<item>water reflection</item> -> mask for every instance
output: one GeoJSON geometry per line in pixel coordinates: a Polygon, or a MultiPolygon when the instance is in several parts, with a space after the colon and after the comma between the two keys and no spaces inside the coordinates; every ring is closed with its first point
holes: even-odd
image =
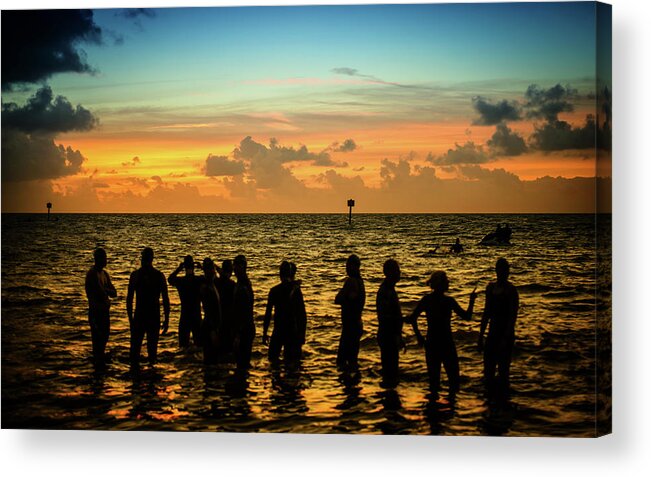
{"type": "Polygon", "coordinates": [[[441,435],[446,433],[447,428],[446,423],[452,420],[455,414],[455,405],[454,401],[450,401],[439,397],[437,393],[431,393],[426,396],[426,401],[423,414],[425,419],[429,425],[430,433],[432,435],[441,435]]]}

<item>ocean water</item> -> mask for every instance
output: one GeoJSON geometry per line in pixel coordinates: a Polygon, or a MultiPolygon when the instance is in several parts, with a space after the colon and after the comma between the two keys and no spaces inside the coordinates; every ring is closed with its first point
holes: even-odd
{"type": "MultiPolygon", "coordinates": [[[[48,223],[44,215],[2,214],[2,428],[397,434],[550,436],[594,436],[596,415],[595,226],[594,215],[354,215],[351,227],[345,215],[162,215],[60,215],[48,223]],[[403,278],[396,287],[406,315],[428,291],[425,281],[432,270],[446,270],[450,280],[450,293],[465,309],[472,288],[482,291],[493,277],[496,258],[505,257],[511,262],[511,281],[518,287],[521,302],[511,376],[513,390],[509,406],[495,406],[486,400],[481,382],[482,356],[475,346],[485,296],[479,294],[472,322],[453,319],[453,329],[460,361],[461,387],[455,406],[438,406],[428,401],[425,358],[408,325],[404,329],[408,350],[400,357],[402,380],[394,390],[380,388],[379,350],[376,340],[375,294],[382,280],[382,263],[391,256],[400,262],[403,278]],[[129,329],[124,304],[129,274],[139,266],[139,252],[146,245],[155,250],[154,266],[168,275],[187,253],[220,261],[245,253],[254,290],[257,333],[251,373],[242,378],[229,364],[205,368],[198,348],[182,351],[177,346],[179,303],[177,291],[170,287],[172,307],[170,330],[159,342],[159,362],[153,369],[145,365],[139,376],[128,372],[129,329]],[[308,331],[304,362],[299,372],[270,368],[261,339],[264,308],[268,291],[277,281],[278,266],[284,258],[297,263],[308,312],[308,331]],[[339,308],[332,302],[345,277],[345,260],[351,252],[360,255],[367,292],[359,378],[338,374],[335,363],[340,327],[339,308]],[[96,246],[104,246],[108,254],[108,270],[119,293],[111,309],[110,364],[105,372],[95,372],[90,359],[90,334],[83,284],[96,246]],[[493,247],[477,245],[483,235],[494,230],[498,223],[508,223],[513,229],[512,246],[493,247]],[[458,256],[445,252],[458,236],[467,250],[458,256]]],[[[609,284],[610,256],[606,254],[599,271],[602,282],[609,284]]],[[[601,299],[608,304],[610,297],[607,285],[601,299]]],[[[608,230],[611,216],[604,216],[608,230]]]]}

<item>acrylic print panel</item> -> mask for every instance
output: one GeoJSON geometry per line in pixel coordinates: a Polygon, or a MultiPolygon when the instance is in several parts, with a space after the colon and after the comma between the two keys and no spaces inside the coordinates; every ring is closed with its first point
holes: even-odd
{"type": "Polygon", "coordinates": [[[610,433],[611,15],[609,4],[545,3],[308,6],[2,11],[2,424],[4,428],[452,435],[560,436],[589,437],[610,433]]]}

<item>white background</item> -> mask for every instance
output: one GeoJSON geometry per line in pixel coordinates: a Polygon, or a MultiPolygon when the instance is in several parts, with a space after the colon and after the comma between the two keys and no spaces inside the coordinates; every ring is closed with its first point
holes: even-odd
{"type": "MultiPolygon", "coordinates": [[[[647,475],[651,468],[651,406],[650,313],[648,304],[651,241],[649,228],[651,133],[649,95],[645,88],[651,87],[650,52],[651,15],[648,3],[642,0],[612,0],[613,7],[614,189],[613,247],[614,307],[614,434],[600,439],[344,436],[64,431],[0,431],[0,469],[4,475],[129,475],[142,472],[148,475],[214,476],[228,474],[296,475],[385,474],[465,475],[536,476],[594,475],[599,476],[647,475]]],[[[180,0],[139,0],[135,3],[123,1],[13,0],[2,2],[2,8],[110,7],[181,6],[180,0]]],[[[247,3],[261,5],[327,3],[352,3],[344,1],[255,1],[247,3]]],[[[191,0],[191,5],[236,5],[236,2],[191,0]]]]}

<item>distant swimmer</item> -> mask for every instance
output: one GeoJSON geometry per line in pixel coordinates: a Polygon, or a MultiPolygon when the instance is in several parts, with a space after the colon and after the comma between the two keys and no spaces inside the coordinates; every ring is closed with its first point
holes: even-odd
{"type": "Polygon", "coordinates": [[[168,276],[168,283],[177,288],[181,304],[181,312],[179,322],[178,335],[180,347],[188,347],[190,344],[190,334],[192,334],[193,341],[196,346],[201,344],[200,336],[201,326],[201,302],[199,294],[199,287],[203,280],[194,274],[195,264],[192,255],[187,255],[179,266],[168,276]],[[178,274],[185,269],[185,276],[179,278],[178,274]]]}
{"type": "Polygon", "coordinates": [[[221,358],[230,354],[233,350],[234,328],[232,312],[235,288],[236,284],[231,278],[233,271],[233,264],[232,260],[228,259],[222,262],[221,270],[219,270],[219,276],[216,282],[217,289],[219,293],[221,305],[222,317],[219,333],[219,353],[221,358]]]}
{"type": "Polygon", "coordinates": [[[470,320],[472,316],[474,303],[477,295],[474,290],[470,295],[470,301],[467,310],[463,310],[454,298],[445,295],[449,287],[449,283],[446,273],[442,271],[434,271],[426,283],[432,288],[432,292],[421,299],[412,313],[406,321],[412,325],[419,344],[425,345],[426,357],[431,392],[436,398],[440,390],[440,377],[441,365],[443,364],[448,378],[450,399],[454,399],[459,389],[459,363],[451,328],[451,320],[453,311],[463,319],[470,320]],[[428,327],[426,340],[424,340],[418,328],[417,319],[424,310],[426,314],[428,327]]]}
{"type": "Polygon", "coordinates": [[[94,264],[88,271],[85,280],[85,290],[89,305],[88,314],[91,331],[92,347],[93,358],[96,365],[101,366],[105,363],[105,350],[109,338],[110,328],[110,320],[109,316],[110,302],[110,298],[115,298],[117,293],[105,268],[107,264],[107,254],[103,248],[98,248],[93,252],[94,264]]]}
{"type": "Polygon", "coordinates": [[[348,257],[346,264],[347,277],[343,286],[336,296],[335,303],[341,306],[342,329],[337,356],[337,366],[344,370],[356,370],[358,366],[358,359],[360,340],[363,332],[362,315],[366,297],[364,283],[360,273],[361,263],[359,257],[353,254],[348,257]]]}
{"type": "Polygon", "coordinates": [[[244,370],[249,368],[251,358],[253,341],[255,336],[255,327],[253,310],[254,296],[252,286],[247,274],[247,262],[244,255],[237,255],[233,261],[234,271],[237,281],[234,291],[233,304],[233,321],[234,341],[233,345],[235,357],[238,369],[244,370]]]}
{"type": "Polygon", "coordinates": [[[389,259],[384,263],[383,270],[385,278],[379,288],[376,298],[376,305],[378,320],[378,342],[380,349],[383,383],[384,387],[394,387],[398,384],[399,372],[399,352],[404,346],[402,331],[403,318],[399,299],[395,287],[401,276],[401,271],[397,260],[389,259]]]}
{"type": "Polygon", "coordinates": [[[199,289],[201,301],[203,307],[204,315],[202,330],[204,353],[204,362],[207,364],[215,364],[218,360],[219,332],[221,322],[221,308],[220,297],[217,289],[216,282],[217,272],[213,261],[209,258],[204,258],[202,265],[204,276],[199,289]]]}
{"type": "Polygon", "coordinates": [[[456,240],[454,244],[450,247],[450,252],[453,253],[457,254],[462,252],[464,251],[464,247],[463,246],[460,242],[460,238],[456,238],[456,240]]]}
{"type": "Polygon", "coordinates": [[[279,273],[280,283],[271,288],[268,297],[264,319],[262,340],[264,344],[269,344],[268,354],[270,362],[277,363],[283,349],[286,362],[291,357],[287,354],[292,352],[289,346],[291,327],[291,316],[290,295],[294,287],[291,278],[291,266],[289,262],[283,261],[280,266],[279,273]],[[270,341],[268,338],[268,331],[273,317],[273,329],[270,341]]]}
{"type": "Polygon", "coordinates": [[[484,352],[484,375],[485,383],[489,391],[496,390],[508,394],[510,383],[509,376],[512,353],[515,340],[515,327],[519,306],[519,295],[515,286],[508,280],[510,272],[510,265],[506,259],[501,258],[496,261],[496,269],[497,281],[489,283],[486,289],[486,301],[481,323],[478,345],[484,352]],[[488,325],[488,336],[484,344],[484,335],[488,325]],[[500,379],[495,379],[496,366],[500,379]]]}
{"type": "Polygon", "coordinates": [[[141,268],[131,273],[128,288],[126,307],[131,330],[130,357],[132,365],[137,366],[140,359],[140,353],[144,337],[147,336],[147,351],[149,363],[153,365],[157,360],[157,348],[161,327],[163,335],[167,332],[169,324],[170,306],[168,294],[167,283],[163,274],[153,267],[154,251],[148,247],[141,252],[141,268]],[[164,311],[164,321],[161,326],[160,315],[161,297],[164,311]],[[134,294],[136,299],[135,314],[133,310],[134,294]]]}

